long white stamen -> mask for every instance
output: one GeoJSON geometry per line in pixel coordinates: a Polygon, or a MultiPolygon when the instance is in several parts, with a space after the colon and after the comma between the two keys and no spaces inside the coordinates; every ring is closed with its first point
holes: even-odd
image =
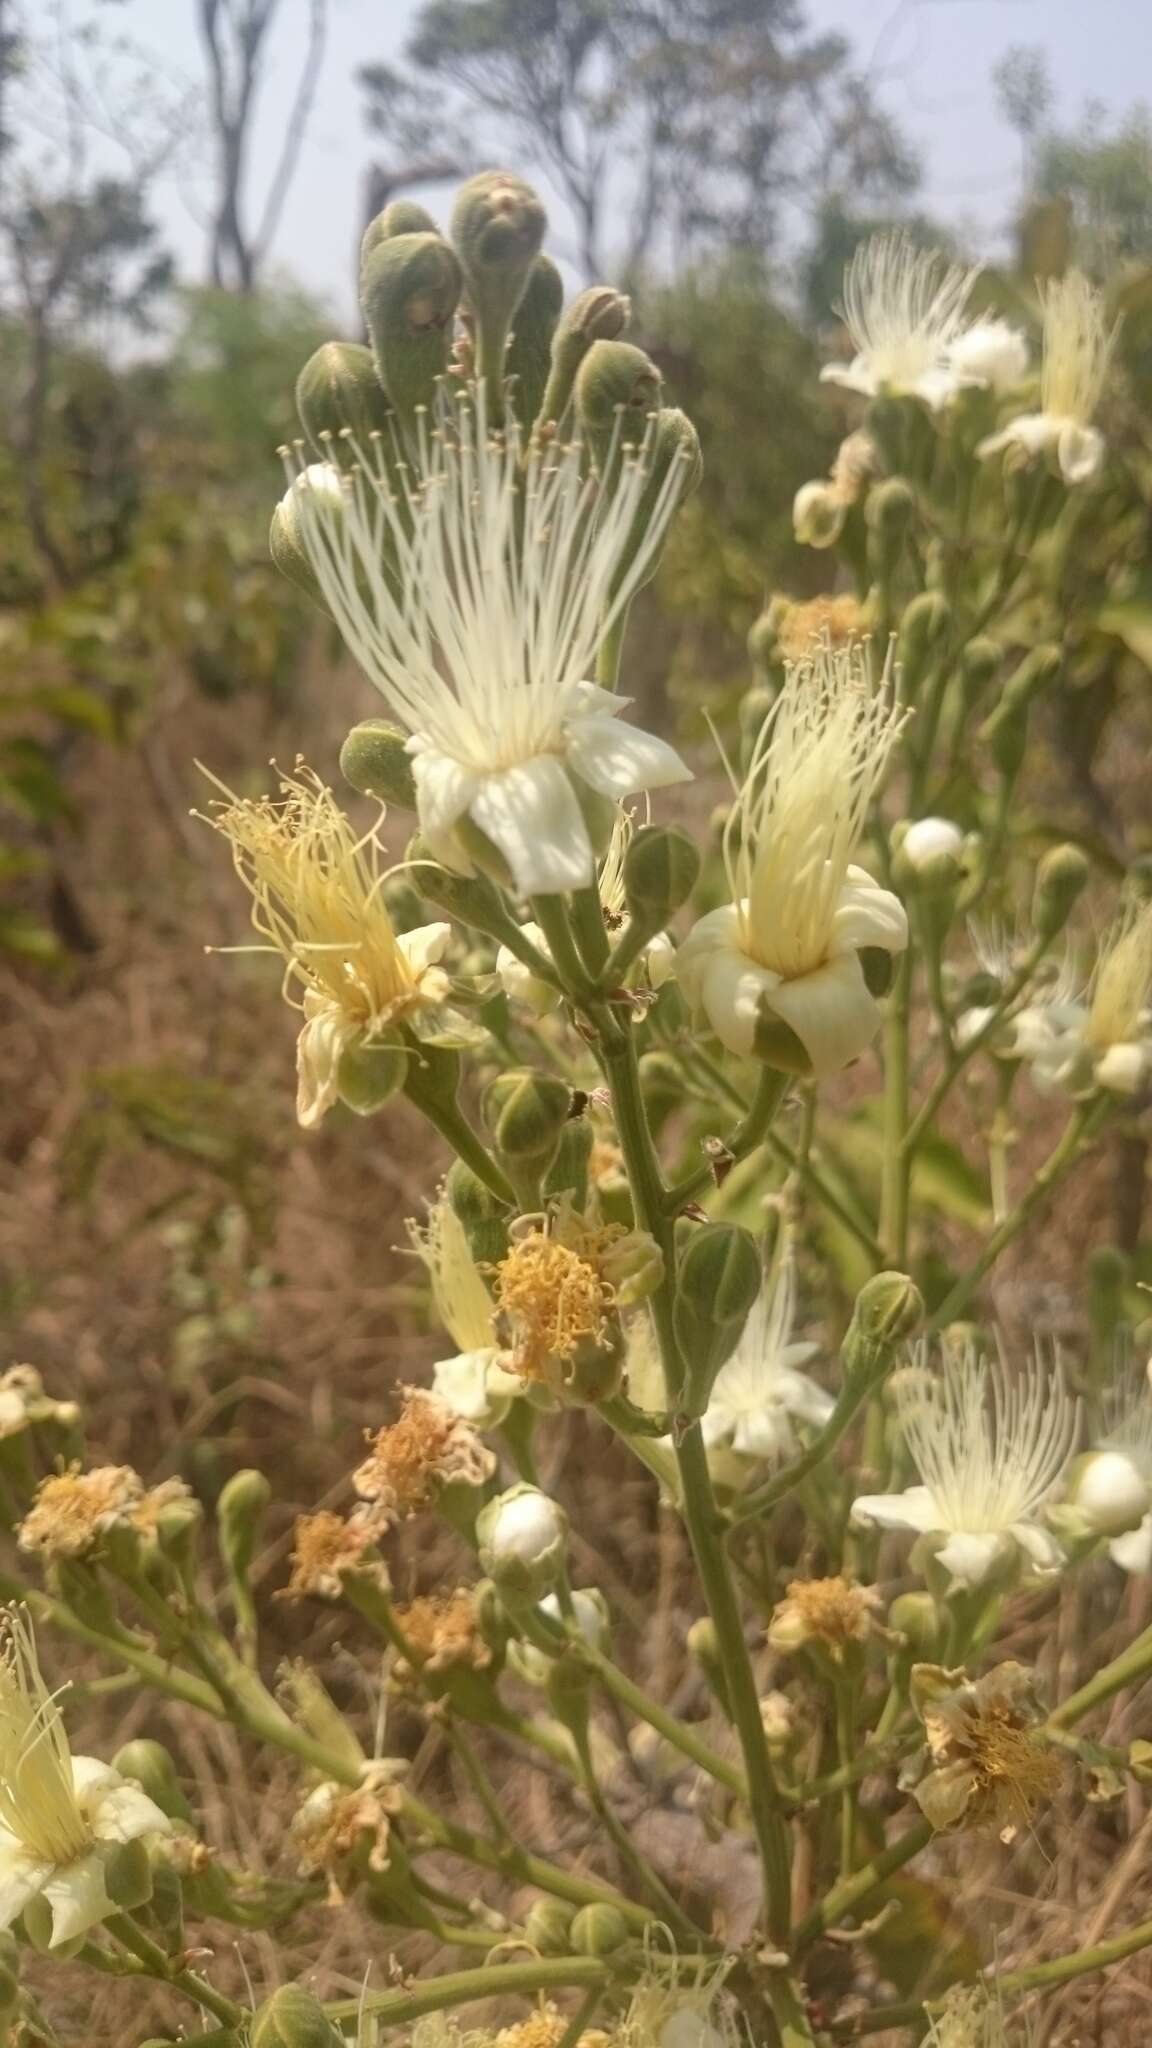
{"type": "Polygon", "coordinates": [[[858,354],[866,359],[876,383],[898,390],[911,388],[921,376],[942,364],[948,348],[963,332],[967,305],[980,267],[947,263],[938,251],[917,249],[906,232],[873,236],[856,250],[845,276],[841,313],[858,354]]]}
{"type": "Polygon", "coordinates": [[[948,1529],[973,1533],[997,1533],[1028,1519],[1054,1488],[1073,1448],[1078,1426],[1078,1408],[1065,1389],[1062,1378],[1035,1355],[1022,1372],[1011,1372],[1002,1358],[989,1363],[970,1347],[944,1354],[940,1375],[915,1374],[897,1383],[898,1409],[905,1436],[922,1481],[930,1490],[948,1529]]]}

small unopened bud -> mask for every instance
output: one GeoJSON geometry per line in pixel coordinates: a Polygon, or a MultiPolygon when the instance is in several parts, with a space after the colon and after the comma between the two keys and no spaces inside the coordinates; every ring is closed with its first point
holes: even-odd
{"type": "Polygon", "coordinates": [[[523,1927],[524,1944],[546,1956],[571,1955],[571,1927],[575,1916],[573,1907],[558,1899],[549,1897],[537,1900],[527,1914],[523,1927]]]}
{"type": "Polygon", "coordinates": [[[675,1333],[687,1366],[680,1406],[685,1416],[698,1417],[705,1413],[716,1376],[736,1346],[763,1279],[760,1254],[750,1233],[740,1226],[721,1222],[705,1224],[693,1233],[684,1250],[678,1267],[674,1311],[675,1333]]]}
{"type": "Polygon", "coordinates": [[[445,1183],[446,1198],[463,1226],[473,1258],[479,1264],[497,1265],[507,1253],[508,1245],[505,1208],[464,1161],[456,1160],[449,1170],[445,1183]]]}
{"type": "Polygon", "coordinates": [[[571,1092],[566,1083],[552,1075],[525,1068],[504,1074],[489,1084],[482,1099],[482,1115],[503,1160],[518,1172],[539,1178],[551,1165],[572,1106],[571,1092]]]}
{"type": "Polygon", "coordinates": [[[727,1689],[727,1682],[716,1629],[711,1617],[705,1616],[692,1623],[686,1633],[686,1645],[690,1654],[699,1665],[710,1689],[726,1713],[730,1712],[727,1689]]]}
{"type": "Polygon", "coordinates": [[[437,222],[428,210],[416,201],[404,197],[393,201],[369,222],[362,237],[360,252],[361,266],[378,243],[401,235],[439,233],[437,222]]]}
{"type": "Polygon", "coordinates": [[[618,1909],[609,1903],[596,1903],[579,1908],[571,1924],[570,1935],[573,1952],[593,1956],[610,1955],[624,1945],[629,1937],[628,1924],[618,1909]]]}
{"type": "Polygon", "coordinates": [[[1065,1493],[1066,1502],[1082,1519],[1086,1533],[1111,1538],[1137,1528],[1152,1508],[1152,1486],[1146,1473],[1141,1471],[1132,1458],[1117,1450],[1104,1449],[1080,1455],[1070,1468],[1065,1493]]]}
{"type": "Polygon", "coordinates": [[[513,1593],[526,1593],[538,1597],[555,1587],[565,1564],[568,1522],[565,1512],[547,1495],[535,1487],[521,1483],[487,1503],[477,1516],[476,1529],[482,1567],[500,1589],[513,1593]]]}
{"type": "Polygon", "coordinates": [[[192,1817],[192,1810],[180,1787],[172,1759],[166,1748],[158,1742],[147,1738],[137,1738],[120,1748],[112,1760],[112,1768],[122,1776],[135,1782],[160,1809],[171,1818],[189,1822],[192,1817]]]}
{"type": "Polygon", "coordinates": [[[661,400],[661,377],[658,368],[642,350],[624,341],[595,341],[577,372],[575,392],[579,420],[600,447],[607,446],[615,433],[620,443],[640,444],[644,440],[649,415],[658,410],[661,400]]]}
{"type": "Polygon", "coordinates": [[[103,1867],[104,1886],[110,1900],[122,1911],[134,1911],[146,1905],[153,1894],[153,1873],[148,1851],[143,1840],[138,1838],[129,1842],[117,1844],[104,1858],[103,1867]]]}
{"type": "Polygon", "coordinates": [[[905,1639],[906,1654],[920,1661],[933,1659],[940,1646],[941,1626],[940,1611],[932,1595],[926,1592],[910,1592],[898,1596],[892,1603],[887,1614],[888,1628],[905,1639]]]}
{"type": "Polygon", "coordinates": [[[534,190],[512,172],[490,171],[477,174],[460,189],[453,211],[451,232],[463,269],[476,328],[479,374],[503,380],[505,348],[511,322],[542,244],[547,224],[544,208],[534,190]]]}
{"type": "Polygon", "coordinates": [[[864,1284],[857,1297],[851,1321],[842,1346],[842,1364],[845,1377],[862,1378],[869,1382],[878,1381],[894,1364],[897,1347],[914,1333],[922,1318],[924,1305],[919,1290],[908,1276],[893,1270],[876,1275],[864,1284]]]}
{"type": "Polygon", "coordinates": [[[999,643],[985,636],[977,636],[966,644],[960,658],[960,671],[969,705],[975,702],[999,672],[1003,661],[1003,648],[999,643]]]}
{"type": "Polygon", "coordinates": [[[453,320],[463,284],[459,261],[447,242],[434,233],[402,235],[378,242],[365,259],[361,281],[362,304],[378,374],[390,401],[407,429],[418,409],[433,404],[438,379],[447,373],[451,353],[453,320]]]}
{"type": "Polygon", "coordinates": [[[892,477],[872,486],[865,501],[864,514],[868,535],[868,558],[872,574],[880,580],[890,577],[899,559],[915,512],[916,500],[912,489],[902,478],[892,477]]]}
{"type": "MultiPolygon", "coordinates": [[[[788,600],[777,597],[770,601],[749,630],[746,643],[750,659],[759,676],[769,675],[773,660],[778,657],[780,630],[791,608],[788,600]]],[[[756,689],[748,691],[741,701],[741,728],[752,723],[751,714],[745,713],[745,706],[750,698],[765,698],[756,727],[757,731],[775,697],[775,692],[766,693],[756,689]]]]}
{"type": "Polygon", "coordinates": [[[562,1129],[557,1150],[543,1181],[542,1192],[546,1199],[567,1195],[577,1210],[584,1210],[587,1198],[588,1171],[596,1136],[591,1123],[586,1116],[569,1116],[562,1129]]]}
{"type": "Polygon", "coordinates": [[[344,499],[339,470],[330,462],[310,464],[295,480],[273,512],[269,535],[269,550],[274,563],[284,576],[306,592],[321,608],[327,610],[326,600],[304,541],[298,494],[306,490],[312,492],[321,502],[325,518],[335,521],[343,517],[344,499]]]}
{"type": "Polygon", "coordinates": [[[626,907],[633,922],[650,932],[659,931],[688,900],[697,882],[700,869],[700,854],[689,833],[679,826],[644,825],[635,834],[626,852],[623,867],[623,884],[626,907]]]}
{"type": "Polygon", "coordinates": [[[545,254],[537,254],[524,289],[513,315],[513,325],[505,357],[505,368],[512,392],[513,409],[525,430],[531,427],[540,412],[552,363],[552,340],[563,306],[564,292],[562,276],[554,263],[545,254]]]}
{"type": "Polygon", "coordinates": [[[262,2004],[254,2015],[250,2030],[250,2048],[340,2048],[341,2037],[329,2023],[321,2005],[299,1986],[284,1986],[262,2004]]]}
{"type": "Polygon", "coordinates": [[[789,1753],[796,1743],[798,1732],[794,1706],[786,1694],[774,1689],[760,1699],[760,1716],[770,1756],[782,1757],[789,1753]]]}
{"type": "Polygon", "coordinates": [[[948,631],[952,617],[951,607],[938,591],[925,591],[912,599],[903,612],[897,643],[897,662],[906,698],[912,702],[948,631]]]}
{"type": "Polygon", "coordinates": [[[965,835],[961,828],[947,818],[928,817],[895,827],[892,834],[893,870],[897,885],[911,893],[932,894],[945,892],[955,887],[962,878],[962,861],[965,849],[965,835]]]}
{"type": "Polygon", "coordinates": [[[1016,775],[1022,763],[1027,739],[1028,716],[1033,699],[1055,680],[1063,661],[1062,649],[1054,644],[1044,644],[1029,650],[1006,681],[995,709],[979,729],[979,738],[988,746],[1001,773],[1007,776],[1016,775]]]}
{"type": "Polygon", "coordinates": [[[249,1467],[234,1474],[221,1491],[216,1510],[220,1549],[229,1570],[242,1579],[248,1573],[260,1534],[263,1517],[271,1497],[271,1488],[265,1474],[249,1467]]]}
{"type": "Polygon", "coordinates": [[[1128,1769],[1139,1784],[1152,1785],[1152,1742],[1145,1739],[1138,1739],[1129,1744],[1128,1757],[1128,1769]]]}
{"type": "Polygon", "coordinates": [[[578,371],[591,347],[599,340],[615,341],[627,326],[630,308],[628,299],[612,287],[597,285],[588,288],[573,299],[562,315],[552,340],[550,373],[540,411],[541,421],[557,422],[562,418],[571,400],[578,371]]]}
{"type": "Polygon", "coordinates": [[[344,466],[364,457],[372,433],[389,431],[390,411],[369,349],[359,344],[331,341],[317,349],[301,370],[296,383],[296,405],[302,426],[321,457],[344,466]]]}
{"type": "Polygon", "coordinates": [[[823,550],[834,546],[843,528],[845,513],[843,500],[830,483],[814,480],[801,486],[794,496],[792,515],[794,535],[800,544],[823,550]]]}
{"type": "Polygon", "coordinates": [[[1070,843],[1051,848],[1043,857],[1038,868],[1032,908],[1032,919],[1037,937],[1046,940],[1056,936],[1066,924],[1074,905],[1089,881],[1090,867],[1086,854],[1070,843]]]}
{"type": "Polygon", "coordinates": [[[340,752],[340,769],[352,788],[379,801],[410,810],[416,807],[415,787],[405,733],[383,719],[368,719],[353,727],[347,735],[340,752]]]}
{"type": "Polygon", "coordinates": [[[1093,1075],[1096,1087],[1118,1097],[1130,1099],[1145,1092],[1152,1069],[1152,1052],[1145,1044],[1132,1041],[1109,1046],[1096,1060],[1093,1075]]]}
{"type": "MultiPolygon", "coordinates": [[[[504,991],[511,999],[527,1008],[537,1017],[543,1017],[559,1006],[563,999],[562,991],[554,982],[546,980],[506,945],[497,952],[495,970],[504,991]]],[[[545,935],[537,924],[529,922],[521,926],[521,936],[548,957],[545,935]]]]}

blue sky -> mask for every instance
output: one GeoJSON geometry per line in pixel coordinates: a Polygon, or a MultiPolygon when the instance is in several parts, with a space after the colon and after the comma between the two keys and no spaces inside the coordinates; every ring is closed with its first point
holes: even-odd
{"type": "MultiPolygon", "coordinates": [[[[989,79],[996,60],[1013,44],[1041,45],[1049,55],[1059,117],[1074,120],[1093,97],[1119,110],[1152,89],[1152,5],[1146,0],[954,0],[807,0],[813,25],[845,33],[926,162],[925,203],[963,231],[981,250],[990,251],[1019,184],[1019,147],[997,111],[989,79]]],[[[358,63],[399,54],[417,0],[330,0],[330,24],[321,82],[306,149],[275,246],[276,261],[347,314],[361,174],[371,151],[353,78],[358,63]]],[[[193,0],[124,0],[115,15],[140,44],[158,52],[168,73],[200,76],[193,0]]],[[[275,70],[263,102],[253,167],[258,190],[266,179],[304,46],[307,0],[283,0],[275,70]]],[[[192,162],[162,189],[158,208],[185,275],[196,279],[203,267],[203,222],[209,185],[202,165],[192,162]]]]}

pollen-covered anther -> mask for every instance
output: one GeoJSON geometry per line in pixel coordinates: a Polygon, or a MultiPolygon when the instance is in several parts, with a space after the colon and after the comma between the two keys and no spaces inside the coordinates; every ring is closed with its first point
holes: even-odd
{"type": "Polygon", "coordinates": [[[834,596],[823,594],[804,602],[789,603],[783,611],[777,630],[777,644],[780,654],[787,660],[801,660],[811,656],[814,647],[823,643],[834,648],[844,647],[862,635],[862,610],[859,600],[849,593],[834,596]]]}
{"type": "Polygon", "coordinates": [[[570,1359],[582,1341],[602,1342],[611,1296],[593,1261],[546,1232],[538,1229],[515,1243],[497,1270],[497,1301],[511,1332],[511,1365],[526,1381],[545,1381],[552,1364],[570,1359]]]}
{"type": "Polygon", "coordinates": [[[791,1581],[784,1600],[775,1609],[768,1628],[768,1640],[773,1647],[785,1653],[812,1643],[820,1645],[839,1663],[851,1643],[865,1641],[875,1628],[875,1617],[882,1604],[876,1589],[859,1585],[840,1575],[817,1579],[791,1581]]]}
{"type": "Polygon", "coordinates": [[[370,1567],[381,1584],[387,1586],[387,1574],[382,1561],[371,1557],[381,1527],[370,1512],[361,1511],[348,1517],[324,1510],[298,1518],[295,1524],[291,1576],[282,1598],[317,1597],[334,1601],[342,1595],[344,1574],[370,1567]]]}
{"type": "Polygon", "coordinates": [[[477,1670],[484,1669],[491,1661],[491,1650],[479,1632],[474,1594],[470,1588],[460,1587],[446,1595],[421,1596],[395,1610],[396,1625],[412,1653],[412,1661],[400,1659],[395,1668],[397,1678],[406,1679],[413,1674],[413,1662],[421,1669],[436,1671],[461,1666],[477,1670]]]}
{"type": "Polygon", "coordinates": [[[376,1505],[382,1528],[433,1507],[445,1485],[481,1486],[496,1468],[495,1457],[472,1428],[439,1399],[422,1389],[403,1389],[403,1407],[397,1422],[384,1426],[371,1440],[370,1454],[353,1474],[353,1485],[360,1498],[376,1505]]]}

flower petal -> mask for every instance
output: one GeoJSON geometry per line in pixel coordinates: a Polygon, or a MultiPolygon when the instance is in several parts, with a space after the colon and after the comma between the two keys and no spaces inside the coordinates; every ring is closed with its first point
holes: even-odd
{"type": "Polygon", "coordinates": [[[350,1039],[356,1035],[357,1027],[332,1003],[325,1006],[309,1017],[302,1028],[297,1041],[297,1121],[303,1129],[316,1128],[338,1098],[338,1074],[340,1058],[350,1039]]]}
{"type": "Polygon", "coordinates": [[[803,1044],[817,1079],[838,1071],[858,1057],[873,1040],[881,1024],[881,1012],[866,985],[857,952],[840,953],[809,974],[779,983],[764,995],[767,1005],[787,1024],[803,1044]]]}
{"type": "Polygon", "coordinates": [[[92,1813],[92,1829],[98,1841],[127,1843],[149,1834],[167,1834],[172,1832],[172,1821],[139,1786],[123,1780],[100,1797],[92,1813]]]}
{"type": "Polygon", "coordinates": [[[1010,1533],[1038,1572],[1051,1574],[1059,1569],[1065,1560],[1060,1546],[1052,1532],[1036,1523],[1028,1522],[1017,1522],[1011,1526],[1010,1533]]]}
{"type": "Polygon", "coordinates": [[[500,1355],[495,1346],[459,1354],[436,1363],[433,1368],[432,1390],[455,1414],[483,1428],[495,1427],[507,1412],[508,1398],[494,1398],[489,1377],[500,1355]]]}
{"type": "Polygon", "coordinates": [[[441,959],[451,936],[451,925],[445,921],[439,921],[397,934],[396,943],[414,976],[418,978],[432,965],[441,959]]]}
{"type": "Polygon", "coordinates": [[[752,1052],[762,1002],[774,1003],[779,978],[775,973],[754,963],[742,952],[725,948],[713,951],[705,962],[699,988],[699,1003],[712,1029],[728,1050],[741,1058],[752,1052]]]}
{"type": "Polygon", "coordinates": [[[1152,1513],[1148,1514],[1136,1530],[1124,1534],[1108,1543],[1109,1556],[1119,1567],[1130,1573],[1142,1574],[1152,1572],[1152,1513]]]}
{"type": "Polygon", "coordinates": [[[1010,1548],[1010,1539],[1002,1532],[952,1532],[937,1554],[938,1562],[951,1576],[954,1583],[973,1588],[983,1583],[993,1569],[1004,1559],[1006,1548],[1010,1548]]]}
{"type": "Polygon", "coordinates": [[[596,878],[594,853],[576,796],[563,766],[557,758],[540,756],[479,780],[470,811],[474,822],[487,834],[508,862],[517,891],[525,896],[559,893],[592,885],[596,878]]]}
{"type": "MultiPolygon", "coordinates": [[[[758,1413],[740,1415],[731,1429],[732,1448],[740,1455],[762,1461],[773,1462],[794,1452],[797,1443],[786,1406],[773,1402],[758,1413]]],[[[721,1435],[715,1441],[723,1441],[721,1435]]]]}
{"type": "Polygon", "coordinates": [[[0,1828],[0,1929],[8,1929],[30,1901],[42,1891],[52,1875],[54,1865],[38,1859],[6,1829],[0,1828]]]}
{"type": "Polygon", "coordinates": [[[1103,437],[1094,427],[1068,421],[1061,427],[1056,445],[1058,462],[1065,482],[1072,485],[1089,481],[1098,474],[1104,463],[1105,445],[1103,437]]]}
{"type": "Polygon", "coordinates": [[[418,739],[409,742],[421,829],[429,836],[448,832],[468,812],[475,797],[480,778],[457,761],[426,746],[418,739]]]}
{"type": "Polygon", "coordinates": [[[923,1534],[941,1528],[941,1514],[931,1490],[924,1486],[915,1486],[895,1494],[858,1497],[852,1504],[850,1519],[855,1522],[875,1525],[884,1528],[909,1528],[923,1534]]]}
{"type": "Polygon", "coordinates": [[[567,755],[571,767],[597,792],[617,801],[635,793],[692,780],[692,774],[675,750],[665,741],[637,727],[620,723],[616,718],[597,714],[572,719],[566,727],[567,755]]]}
{"type": "Polygon", "coordinates": [[[908,941],[908,920],[903,904],[893,893],[875,883],[864,869],[851,867],[834,915],[831,951],[835,954],[865,947],[878,947],[893,953],[904,950],[908,941]]]}
{"type": "Polygon", "coordinates": [[[1057,443],[1063,423],[1046,413],[1019,415],[997,433],[982,440],[976,447],[977,456],[986,457],[1017,445],[1032,455],[1040,453],[1057,443]]]}
{"type": "Polygon", "coordinates": [[[86,1932],[116,1910],[106,1891],[103,1860],[98,1853],[92,1852],[54,1870],[42,1888],[44,1898],[52,1908],[53,1920],[50,1947],[55,1948],[86,1932]]]}
{"type": "Polygon", "coordinates": [[[858,355],[849,363],[834,362],[821,367],[820,380],[832,383],[870,397],[877,395],[879,386],[866,357],[858,355]]]}
{"type": "Polygon", "coordinates": [[[792,1416],[821,1428],[828,1421],[835,1407],[833,1396],[804,1373],[780,1366],[776,1373],[774,1392],[792,1416]]]}
{"type": "Polygon", "coordinates": [[[738,950],[739,914],[735,904],[727,904],[707,913],[693,925],[677,950],[677,980],[686,1001],[693,1007],[699,1007],[701,981],[705,967],[715,952],[721,949],[738,950]]]}
{"type": "Polygon", "coordinates": [[[937,411],[953,401],[967,380],[953,369],[943,366],[934,366],[921,374],[910,386],[911,393],[919,398],[933,411],[937,411]]]}

